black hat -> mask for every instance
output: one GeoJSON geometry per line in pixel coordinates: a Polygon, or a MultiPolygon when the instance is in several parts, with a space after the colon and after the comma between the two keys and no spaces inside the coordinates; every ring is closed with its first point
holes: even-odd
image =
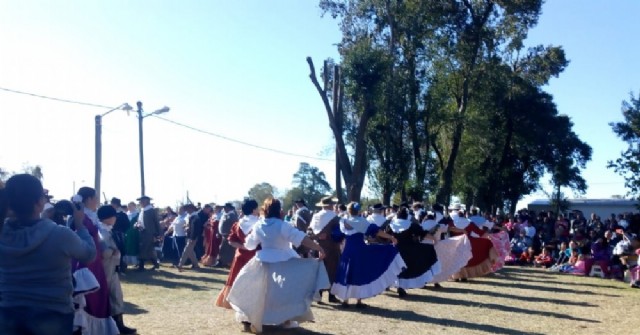
{"type": "Polygon", "coordinates": [[[122,206],[121,201],[119,198],[113,197],[110,202],[111,205],[114,205],[120,207],[122,206]]]}
{"type": "Polygon", "coordinates": [[[294,199],[294,203],[300,203],[306,206],[306,203],[304,199],[300,198],[299,198],[295,200],[294,199]]]}
{"type": "Polygon", "coordinates": [[[432,209],[435,211],[439,212],[443,212],[444,210],[444,209],[443,205],[439,204],[440,203],[436,203],[432,205],[432,209]]]}
{"type": "Polygon", "coordinates": [[[67,200],[61,200],[57,202],[56,202],[54,206],[55,211],[65,216],[68,215],[73,215],[74,211],[72,207],[73,206],[71,202],[67,200]]]}
{"type": "Polygon", "coordinates": [[[379,203],[378,203],[374,205],[373,205],[372,209],[375,210],[382,210],[386,208],[383,204],[379,203]]]}
{"type": "Polygon", "coordinates": [[[144,200],[145,200],[149,201],[153,199],[145,195],[144,195],[135,200],[139,201],[144,200]]]}
{"type": "Polygon", "coordinates": [[[233,204],[229,202],[228,202],[224,204],[225,209],[226,208],[233,209],[235,208],[233,204]]]}
{"type": "Polygon", "coordinates": [[[102,220],[110,218],[116,216],[117,212],[116,211],[112,206],[108,205],[104,205],[99,208],[97,212],[97,215],[100,220],[102,220]]]}
{"type": "Polygon", "coordinates": [[[394,204],[390,207],[392,207],[392,209],[397,211],[399,208],[399,206],[395,204],[394,204]]]}
{"type": "Polygon", "coordinates": [[[330,196],[326,196],[328,197],[324,197],[315,205],[319,207],[328,206],[335,204],[338,201],[330,196]]]}

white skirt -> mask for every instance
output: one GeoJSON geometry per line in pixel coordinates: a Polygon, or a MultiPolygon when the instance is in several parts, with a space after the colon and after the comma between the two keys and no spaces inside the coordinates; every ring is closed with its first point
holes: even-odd
{"type": "Polygon", "coordinates": [[[236,321],[250,322],[258,331],[262,331],[262,325],[277,325],[289,320],[302,322],[313,320],[313,315],[310,309],[311,303],[320,299],[319,291],[330,287],[327,273],[323,262],[316,259],[309,259],[293,258],[286,261],[273,263],[264,263],[254,258],[242,268],[231,289],[227,299],[236,313],[236,321]]]}
{"type": "Polygon", "coordinates": [[[430,279],[427,283],[437,283],[449,280],[451,276],[459,272],[468,262],[472,257],[471,244],[466,234],[449,238],[436,242],[435,247],[441,271],[430,279]]]}

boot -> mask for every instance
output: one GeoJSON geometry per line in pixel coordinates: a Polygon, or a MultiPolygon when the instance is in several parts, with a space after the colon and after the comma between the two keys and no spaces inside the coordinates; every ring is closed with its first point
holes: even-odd
{"type": "Polygon", "coordinates": [[[119,315],[114,315],[113,318],[115,321],[120,334],[123,335],[128,335],[137,334],[137,330],[134,328],[130,328],[125,326],[123,320],[123,314],[117,314],[119,315]]]}
{"type": "Polygon", "coordinates": [[[137,270],[139,271],[143,271],[145,270],[144,265],[144,260],[140,260],[139,259],[138,264],[137,270]]]}

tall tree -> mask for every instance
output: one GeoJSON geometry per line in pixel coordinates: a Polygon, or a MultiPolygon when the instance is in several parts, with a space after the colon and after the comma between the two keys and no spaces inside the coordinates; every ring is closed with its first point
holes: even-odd
{"type": "Polygon", "coordinates": [[[615,134],[628,144],[628,148],[614,161],[609,161],[607,167],[614,169],[615,172],[624,177],[625,181],[625,187],[629,190],[628,194],[636,198],[640,197],[640,93],[637,98],[631,93],[629,101],[623,101],[622,106],[622,114],[625,121],[619,122],[613,122],[609,124],[612,128],[615,134]]]}
{"type": "Polygon", "coordinates": [[[301,163],[297,172],[293,176],[293,183],[294,189],[300,190],[300,197],[305,200],[309,204],[314,204],[319,201],[323,197],[332,193],[331,187],[327,181],[324,172],[320,171],[319,168],[315,167],[305,162],[301,163]]]}
{"type": "Polygon", "coordinates": [[[248,192],[248,197],[256,200],[261,206],[266,198],[274,196],[276,189],[270,184],[266,182],[262,182],[253,186],[248,192]]]}
{"type": "MultiPolygon", "coordinates": [[[[367,155],[368,150],[367,139],[369,122],[376,113],[375,99],[380,93],[383,69],[387,64],[384,52],[372,46],[365,36],[352,44],[343,48],[342,75],[333,80],[343,83],[345,93],[333,94],[334,104],[329,101],[329,88],[326,81],[324,88],[320,85],[315,71],[315,67],[311,58],[307,58],[310,71],[310,79],[322,99],[336,143],[336,148],[340,169],[345,182],[348,200],[353,201],[359,201],[369,165],[367,155]],[[338,125],[337,118],[343,119],[347,139],[338,125]],[[345,115],[336,116],[341,110],[345,115]],[[340,101],[341,97],[345,97],[346,102],[340,101]],[[350,158],[348,152],[352,152],[352,156],[350,158]]],[[[325,73],[324,78],[329,76],[325,73]]]]}

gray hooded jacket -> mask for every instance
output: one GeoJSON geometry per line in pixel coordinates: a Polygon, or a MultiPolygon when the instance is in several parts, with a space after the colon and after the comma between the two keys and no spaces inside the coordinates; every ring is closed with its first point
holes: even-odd
{"type": "Polygon", "coordinates": [[[92,238],[86,229],[79,230],[77,233],[64,226],[58,226],[52,220],[44,219],[25,224],[10,221],[3,224],[0,231],[0,307],[4,308],[17,306],[36,307],[63,313],[73,313],[72,294],[73,290],[72,281],[71,262],[72,258],[84,262],[91,262],[96,256],[96,247],[92,238]]]}

